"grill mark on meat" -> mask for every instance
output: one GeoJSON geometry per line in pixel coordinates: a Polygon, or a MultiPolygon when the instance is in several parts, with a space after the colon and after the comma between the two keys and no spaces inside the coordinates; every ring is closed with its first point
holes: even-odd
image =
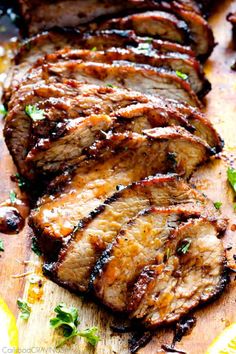
{"type": "Polygon", "coordinates": [[[144,35],[152,37],[158,37],[162,39],[171,41],[176,42],[180,44],[189,44],[188,41],[189,37],[188,28],[185,22],[180,20],[173,14],[167,12],[161,11],[147,11],[149,12],[136,13],[125,17],[112,19],[102,24],[100,28],[103,29],[112,29],[117,28],[123,30],[133,30],[140,36],[144,35]]]}
{"type": "Polygon", "coordinates": [[[95,265],[91,278],[91,286],[97,298],[113,310],[122,312],[127,310],[127,306],[129,302],[130,292],[134,284],[136,279],[144,267],[150,265],[163,262],[163,256],[167,258],[166,248],[166,244],[177,226],[182,222],[191,217],[199,217],[202,209],[195,206],[194,211],[190,211],[180,208],[159,209],[154,207],[150,209],[142,211],[125,225],[124,224],[118,234],[95,265]]]}
{"type": "MultiPolygon", "coordinates": [[[[50,272],[53,280],[74,291],[84,291],[88,290],[89,276],[98,258],[113,239],[123,224],[133,217],[140,211],[147,208],[152,205],[161,207],[173,205],[185,206],[189,211],[199,205],[201,199],[206,206],[209,202],[195,191],[174,176],[161,176],[133,184],[117,193],[110,199],[104,203],[88,217],[81,221],[75,230],[68,246],[64,247],[61,252],[57,262],[46,266],[47,272],[50,272]]],[[[202,213],[211,213],[210,209],[203,207],[202,213]]]]}
{"type": "MultiPolygon", "coordinates": [[[[134,133],[127,135],[123,134],[119,134],[112,136],[101,142],[101,147],[94,150],[94,158],[86,162],[77,168],[73,178],[65,187],[58,197],[50,198],[48,204],[44,198],[42,202],[42,206],[34,212],[31,218],[31,225],[40,238],[48,237],[53,241],[55,239],[59,240],[66,236],[72,231],[78,220],[100,204],[108,196],[113,194],[117,185],[127,185],[138,180],[157,173],[164,173],[174,171],[185,176],[189,176],[199,163],[203,163],[210,156],[210,149],[200,140],[186,132],[183,128],[169,127],[167,128],[158,128],[145,132],[146,136],[142,136],[134,133]],[[174,154],[174,162],[169,158],[170,154],[174,154]],[[78,206],[78,199],[80,202],[78,206]]],[[[47,246],[47,242],[43,246],[47,246]]]]}
{"type": "MultiPolygon", "coordinates": [[[[53,150],[56,155],[61,156],[61,160],[65,159],[65,155],[58,152],[61,146],[68,141],[78,147],[78,139],[70,139],[70,133],[78,137],[80,127],[87,126],[93,121],[99,123],[94,129],[98,133],[101,126],[104,131],[112,127],[113,122],[117,121],[118,125],[114,125],[113,131],[123,131],[127,129],[141,133],[143,129],[159,126],[164,126],[172,124],[183,126],[191,132],[204,139],[217,152],[222,150],[223,143],[211,124],[201,113],[194,109],[173,101],[121,89],[81,84],[68,80],[62,83],[48,84],[40,84],[21,87],[12,98],[8,106],[9,111],[5,121],[4,133],[6,142],[15,162],[21,173],[32,179],[36,173],[40,173],[44,170],[50,172],[58,170],[61,166],[53,163],[54,159],[53,150]],[[34,123],[25,112],[25,107],[29,104],[35,104],[46,112],[46,116],[44,120],[34,123]],[[92,117],[83,123],[82,117],[93,115],[109,114],[110,118],[92,117]],[[76,118],[78,123],[76,126],[76,118]]],[[[80,151],[70,150],[79,157],[80,151]]],[[[87,133],[93,136],[93,129],[87,133]]],[[[82,147],[88,148],[88,144],[82,147]]]]}
{"type": "Polygon", "coordinates": [[[167,261],[154,266],[145,267],[133,289],[133,298],[130,303],[131,318],[140,318],[148,327],[155,327],[164,324],[176,321],[184,314],[185,314],[200,304],[208,301],[218,295],[226,285],[225,262],[225,254],[222,242],[217,236],[218,234],[213,221],[201,218],[197,220],[192,220],[183,225],[180,225],[166,246],[170,248],[170,256],[167,261]],[[188,251],[182,254],[178,253],[179,246],[188,237],[190,244],[188,251]],[[198,284],[198,277],[201,279],[198,284]],[[184,286],[187,289],[181,290],[184,286]],[[191,282],[191,278],[196,280],[191,282]],[[179,271],[181,276],[177,275],[179,271]]]}
{"type": "Polygon", "coordinates": [[[202,106],[196,95],[192,90],[189,83],[176,75],[177,74],[167,70],[152,67],[148,65],[132,63],[125,61],[117,61],[112,64],[107,64],[91,62],[68,61],[64,63],[59,62],[55,64],[51,63],[46,63],[42,67],[34,69],[30,72],[26,81],[22,82],[23,85],[27,85],[27,81],[32,84],[38,82],[41,77],[42,82],[49,79],[54,79],[55,82],[59,82],[64,78],[71,79],[90,84],[111,85],[122,88],[126,88],[135,90],[138,86],[140,92],[147,94],[161,95],[166,98],[176,99],[181,102],[185,102],[191,105],[200,107],[202,106]]]}
{"type": "Polygon", "coordinates": [[[58,52],[55,52],[46,56],[46,61],[53,62],[72,60],[77,60],[99,62],[111,64],[115,61],[123,60],[143,64],[147,64],[154,67],[159,67],[176,72],[181,72],[186,74],[193,90],[197,93],[200,98],[207,94],[212,87],[205,77],[202,69],[197,60],[185,56],[185,55],[170,53],[165,55],[163,54],[160,55],[151,49],[145,48],[145,50],[138,49],[126,49],[114,48],[103,51],[78,50],[64,49],[58,52]]]}

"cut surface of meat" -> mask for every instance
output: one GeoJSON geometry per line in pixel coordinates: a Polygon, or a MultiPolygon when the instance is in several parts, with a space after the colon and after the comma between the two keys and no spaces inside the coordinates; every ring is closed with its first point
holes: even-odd
{"type": "Polygon", "coordinates": [[[125,225],[123,225],[115,239],[108,247],[96,264],[91,277],[91,285],[94,293],[102,302],[113,310],[118,311],[127,311],[127,307],[129,303],[130,293],[137,278],[145,266],[163,262],[166,250],[165,246],[174,231],[182,221],[186,221],[189,217],[200,216],[201,208],[196,207],[192,213],[185,209],[172,207],[168,209],[161,209],[154,207],[142,211],[125,225]]]}
{"type": "Polygon", "coordinates": [[[134,90],[138,87],[140,92],[147,94],[160,95],[166,98],[179,100],[181,102],[187,103],[193,106],[201,107],[202,106],[195,93],[193,92],[189,83],[171,71],[160,68],[155,68],[148,65],[132,63],[127,61],[117,61],[112,64],[89,62],[74,61],[70,61],[55,63],[48,63],[32,70],[29,74],[27,79],[21,83],[24,85],[31,84],[41,81],[43,82],[50,78],[57,82],[58,82],[64,78],[77,80],[77,81],[89,84],[93,84],[113,86],[121,88],[126,88],[134,90]]]}
{"type": "Polygon", "coordinates": [[[70,161],[81,155],[81,149],[89,148],[90,138],[83,140],[84,144],[79,137],[85,127],[91,138],[100,138],[104,136],[103,132],[99,133],[99,130],[106,131],[111,128],[115,131],[123,131],[127,130],[142,133],[142,130],[158,126],[179,125],[184,127],[207,142],[217,152],[221,151],[223,145],[219,136],[211,124],[198,110],[170,100],[164,100],[160,97],[149,96],[133,91],[115,88],[80,84],[69,80],[68,82],[51,84],[37,84],[30,87],[21,87],[12,98],[8,106],[8,113],[6,117],[4,133],[7,145],[21,174],[30,178],[34,178],[35,174],[47,171],[51,173],[62,169],[65,160],[64,168],[72,165],[70,161]],[[28,104],[35,105],[45,112],[45,119],[35,122],[26,114],[25,109],[28,104]],[[69,155],[65,159],[65,151],[69,151],[69,155]],[[89,116],[93,116],[86,121],[85,117],[89,116]],[[99,115],[110,115],[106,118],[99,115]],[[64,154],[60,152],[65,148],[64,154]]]}
{"type": "Polygon", "coordinates": [[[154,50],[148,46],[140,45],[139,47],[127,49],[113,48],[103,51],[93,50],[95,51],[85,50],[64,49],[47,56],[46,60],[50,62],[55,62],[71,60],[76,60],[106,63],[111,64],[116,61],[125,61],[149,65],[154,67],[166,69],[175,72],[177,76],[185,74],[186,75],[186,80],[190,83],[193,90],[201,97],[205,96],[212,87],[205,77],[202,68],[199,64],[198,61],[185,55],[171,53],[163,54],[159,54],[154,50]]]}
{"type": "Polygon", "coordinates": [[[80,219],[84,217],[103,202],[107,197],[111,196],[119,185],[126,185],[157,173],[164,173],[174,171],[185,176],[189,176],[197,166],[205,161],[209,158],[211,151],[202,141],[188,133],[182,128],[170,127],[165,128],[156,128],[145,132],[146,136],[133,133],[127,134],[119,134],[109,137],[107,141],[101,141],[104,147],[106,152],[103,157],[101,155],[102,148],[98,149],[98,157],[97,161],[93,159],[82,164],[75,170],[74,174],[65,186],[54,197],[49,195],[42,198],[40,207],[35,210],[31,216],[31,225],[41,241],[42,247],[48,247],[51,242],[63,243],[63,238],[69,235],[80,219]],[[106,145],[108,142],[109,150],[106,151],[106,145]]]}
{"type": "Polygon", "coordinates": [[[177,228],[172,237],[166,245],[165,252],[167,249],[169,255],[164,262],[146,267],[143,271],[134,287],[129,308],[131,312],[131,317],[141,319],[146,326],[153,327],[176,321],[183,315],[187,313],[198,305],[213,298],[221,293],[227,282],[225,263],[225,254],[222,242],[217,236],[218,234],[213,221],[201,218],[197,220],[191,220],[177,228]]]}
{"type": "Polygon", "coordinates": [[[180,20],[173,14],[167,12],[161,11],[147,11],[147,12],[132,14],[126,17],[119,18],[115,18],[108,21],[101,25],[101,29],[112,29],[117,28],[123,30],[134,30],[137,35],[161,38],[161,39],[166,40],[172,41],[181,44],[188,44],[188,28],[185,22],[180,20]]]}
{"type": "Polygon", "coordinates": [[[89,33],[90,32],[80,33],[74,30],[75,31],[67,31],[62,29],[62,30],[46,32],[39,34],[36,36],[28,39],[21,45],[15,58],[15,65],[11,70],[5,83],[4,82],[5,92],[4,98],[7,101],[11,92],[11,86],[17,86],[19,83],[25,76],[27,72],[38,59],[42,59],[44,55],[52,53],[60,49],[71,48],[76,49],[87,49],[106,50],[109,48],[125,48],[132,47],[136,48],[142,46],[147,48],[147,46],[161,54],[171,53],[170,52],[182,54],[188,56],[193,57],[194,53],[189,47],[179,45],[179,44],[161,40],[153,39],[146,37],[139,37],[132,31],[108,30],[89,33]]]}
{"type": "Polygon", "coordinates": [[[46,269],[51,272],[53,279],[73,290],[82,291],[87,291],[88,289],[90,275],[98,259],[106,248],[114,239],[122,226],[141,211],[153,205],[159,207],[175,205],[177,206],[185,205],[187,209],[194,211],[197,205],[201,208],[202,205],[196,195],[196,191],[192,190],[182,182],[180,186],[177,180],[172,177],[163,176],[134,184],[129,187],[124,189],[107,201],[87,218],[81,222],[79,227],[74,233],[72,238],[68,245],[62,250],[56,263],[46,266],[46,269]],[[173,189],[173,183],[179,188],[173,189]],[[196,198],[191,199],[195,193],[196,198]]]}

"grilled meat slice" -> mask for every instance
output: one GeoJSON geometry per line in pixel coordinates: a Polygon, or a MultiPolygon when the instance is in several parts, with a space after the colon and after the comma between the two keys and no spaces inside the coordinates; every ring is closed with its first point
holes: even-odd
{"type": "MultiPolygon", "coordinates": [[[[143,210],[151,206],[166,207],[173,205],[183,206],[190,211],[195,210],[196,206],[202,207],[202,214],[208,213],[214,214],[215,212],[209,202],[201,195],[196,190],[192,189],[180,179],[170,175],[159,176],[135,183],[120,191],[111,198],[106,201],[86,218],[80,222],[69,244],[63,248],[56,263],[49,264],[45,267],[53,279],[63,285],[72,290],[79,291],[84,291],[88,290],[89,280],[90,275],[97,260],[108,245],[115,238],[121,227],[138,213],[143,210]]],[[[223,221],[223,228],[225,227],[223,221]]]]}
{"type": "MultiPolygon", "coordinates": [[[[132,105],[119,109],[116,113],[116,117],[123,119],[128,120],[134,119],[134,117],[139,118],[139,121],[143,120],[143,117],[147,117],[148,120],[153,127],[157,126],[170,124],[183,126],[188,130],[194,134],[200,137],[210,145],[217,152],[222,151],[223,146],[223,142],[218,134],[208,119],[201,113],[196,109],[178,103],[173,101],[166,101],[165,108],[169,107],[168,114],[168,118],[166,122],[164,118],[165,114],[164,110],[160,110],[160,106],[155,102],[143,103],[139,103],[132,105]],[[159,119],[159,113],[161,116],[161,122],[159,119]],[[174,110],[171,112],[172,108],[174,110]],[[178,116],[177,111],[179,114],[178,116]]],[[[123,127],[126,128],[127,124],[123,127]]],[[[141,132],[138,129],[137,132],[141,132]]],[[[133,124],[131,120],[131,124],[133,124]]]]}
{"type": "Polygon", "coordinates": [[[72,60],[78,60],[94,62],[98,62],[112,64],[113,62],[122,60],[137,63],[150,65],[154,67],[168,69],[176,73],[177,76],[184,77],[186,76],[186,80],[190,83],[193,90],[200,98],[205,96],[210,90],[211,86],[208,80],[206,79],[202,68],[197,60],[184,55],[172,53],[164,54],[159,54],[148,45],[144,44],[136,48],[125,49],[117,48],[112,48],[105,51],[76,50],[66,49],[47,55],[46,59],[50,62],[54,62],[72,60]]]}
{"type": "MultiPolygon", "coordinates": [[[[190,11],[177,2],[173,1],[169,2],[165,1],[159,1],[151,0],[147,2],[142,0],[133,0],[136,2],[137,8],[143,8],[144,12],[146,9],[150,15],[152,9],[154,13],[158,10],[165,11],[174,15],[180,20],[184,22],[188,26],[192,41],[191,46],[195,52],[198,57],[203,60],[207,58],[211,53],[214,47],[214,38],[213,33],[206,20],[200,15],[194,11],[190,11]]],[[[145,12],[139,15],[139,13],[130,15],[131,16],[137,16],[138,22],[135,23],[135,29],[140,26],[144,29],[143,34],[148,36],[152,36],[152,33],[156,27],[158,22],[152,27],[149,25],[153,23],[151,16],[148,21],[148,19],[145,12]],[[145,19],[146,27],[141,26],[145,19]],[[141,17],[144,14],[143,18],[141,17]]],[[[106,21],[100,25],[103,29],[108,28],[114,28],[118,29],[122,28],[125,19],[130,19],[130,17],[120,17],[113,20],[106,21]]],[[[132,21],[129,20],[128,24],[126,26],[127,29],[134,29],[132,21]]],[[[175,37],[173,37],[173,41],[176,41],[175,37]]]]}
{"type": "Polygon", "coordinates": [[[52,53],[57,50],[67,48],[107,50],[109,48],[121,48],[145,46],[149,45],[150,48],[161,54],[161,53],[165,54],[171,52],[182,54],[192,57],[194,54],[189,47],[185,47],[178,44],[160,40],[136,36],[134,31],[107,30],[103,31],[99,31],[92,33],[79,33],[75,31],[70,31],[62,30],[60,31],[55,31],[45,32],[29,39],[28,39],[21,45],[15,58],[15,67],[12,68],[8,75],[7,80],[4,82],[5,92],[4,98],[7,102],[11,93],[11,86],[17,86],[19,83],[25,76],[27,72],[37,60],[42,58],[46,54],[52,53]]]}
{"type": "Polygon", "coordinates": [[[161,11],[147,11],[147,12],[132,14],[128,16],[120,18],[116,18],[109,20],[101,25],[101,29],[112,29],[117,28],[122,30],[126,30],[133,29],[137,35],[143,35],[156,38],[160,38],[164,40],[169,40],[181,44],[189,44],[188,41],[189,35],[187,26],[185,22],[180,20],[173,14],[167,12],[161,11]]]}
{"type": "Polygon", "coordinates": [[[127,2],[121,1],[118,4],[111,0],[104,0],[100,1],[96,0],[82,0],[78,1],[72,0],[43,1],[35,0],[31,1],[25,0],[18,0],[22,16],[25,20],[28,27],[28,31],[32,34],[40,32],[42,30],[57,27],[67,27],[69,26],[74,27],[80,24],[86,23],[98,17],[105,15],[111,15],[124,9],[127,8],[127,2]]]}
{"type": "Polygon", "coordinates": [[[113,132],[129,130],[140,133],[145,129],[159,126],[178,125],[182,126],[194,134],[199,136],[218,152],[222,150],[222,141],[210,122],[197,110],[169,100],[163,100],[162,98],[143,95],[137,92],[114,88],[91,85],[82,85],[71,81],[60,84],[37,85],[29,89],[24,87],[20,88],[9,103],[9,112],[5,120],[5,126],[4,133],[7,145],[21,174],[33,178],[36,174],[45,171],[56,172],[60,167],[67,150],[67,166],[71,165],[68,156],[79,157],[83,150],[89,147],[89,143],[104,136],[103,132],[99,133],[99,130],[106,131],[112,127],[113,132]],[[35,122],[26,114],[25,109],[28,104],[33,104],[45,111],[45,119],[35,122]],[[85,129],[90,138],[81,140],[80,135],[84,136],[85,129]],[[93,116],[86,121],[85,117],[93,116]],[[99,116],[105,114],[111,117],[99,116]]]}
{"type": "Polygon", "coordinates": [[[50,78],[55,80],[55,82],[61,81],[64,78],[71,79],[90,84],[95,84],[113,86],[135,90],[138,86],[140,92],[148,94],[160,95],[164,97],[178,100],[181,102],[185,102],[193,106],[202,107],[195,93],[193,92],[189,83],[171,71],[153,67],[148,65],[131,63],[126,61],[117,61],[112,64],[108,64],[89,62],[84,62],[74,60],[55,63],[48,63],[32,70],[29,74],[27,78],[22,84],[25,85],[31,83],[31,84],[39,82],[41,77],[42,82],[50,78]]]}
{"type": "Polygon", "coordinates": [[[146,136],[133,133],[127,134],[116,134],[101,142],[102,147],[97,149],[97,157],[82,164],[75,170],[74,174],[64,187],[59,188],[59,192],[52,197],[51,195],[45,196],[41,201],[38,208],[32,212],[31,219],[31,225],[38,236],[42,247],[51,248],[50,245],[56,243],[60,246],[64,238],[69,235],[80,219],[87,216],[91,211],[102,203],[105,199],[113,194],[119,185],[125,186],[133,182],[158,173],[165,173],[171,170],[188,177],[198,165],[204,162],[209,158],[211,151],[208,146],[199,139],[188,133],[182,128],[169,127],[165,128],[157,128],[146,132],[146,136]],[[101,151],[105,151],[104,155],[101,151]]]}
{"type": "Polygon", "coordinates": [[[174,233],[159,256],[159,257],[165,260],[159,262],[155,265],[149,266],[144,269],[134,287],[129,307],[132,318],[141,319],[146,326],[153,327],[176,321],[198,305],[211,299],[218,295],[224,288],[227,282],[225,267],[225,254],[222,242],[218,237],[218,233],[214,221],[201,218],[197,220],[192,220],[180,226],[174,233]],[[163,257],[168,250],[169,257],[163,257]]]}
{"type": "Polygon", "coordinates": [[[116,311],[127,311],[127,306],[129,303],[131,291],[137,278],[144,267],[163,262],[163,256],[170,256],[165,254],[166,244],[174,231],[180,224],[181,222],[185,221],[190,217],[199,217],[202,207],[196,205],[192,211],[187,210],[179,207],[173,207],[166,209],[153,207],[142,211],[126,224],[122,226],[114,241],[110,244],[96,264],[91,277],[91,284],[94,294],[106,305],[116,311]]]}
{"type": "MultiPolygon", "coordinates": [[[[66,128],[66,123],[79,117],[87,117],[94,114],[109,114],[114,110],[136,102],[147,102],[148,99],[137,92],[130,92],[123,90],[117,90],[106,87],[101,88],[97,86],[83,85],[73,82],[68,82],[64,84],[34,85],[31,88],[27,87],[22,87],[12,98],[9,104],[9,112],[6,118],[5,123],[4,135],[8,147],[21,174],[30,178],[34,177],[31,172],[27,163],[26,159],[31,158],[36,147],[45,149],[47,145],[63,132],[66,128]],[[25,109],[29,105],[35,105],[39,108],[44,110],[45,114],[45,119],[35,122],[26,114],[25,109]]],[[[106,123],[102,123],[105,130],[106,123]]],[[[93,128],[99,130],[99,126],[93,128]]],[[[86,126],[87,123],[79,125],[86,126]]]]}

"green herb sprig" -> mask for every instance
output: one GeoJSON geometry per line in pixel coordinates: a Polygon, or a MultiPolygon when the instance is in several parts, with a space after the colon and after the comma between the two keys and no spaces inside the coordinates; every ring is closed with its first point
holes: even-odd
{"type": "Polygon", "coordinates": [[[34,122],[39,121],[45,119],[45,111],[41,109],[34,105],[27,105],[25,108],[25,112],[34,122]]]}
{"type": "Polygon", "coordinates": [[[220,201],[214,203],[214,207],[218,210],[221,208],[222,204],[222,202],[218,202],[220,201]]]}
{"type": "Polygon", "coordinates": [[[12,189],[9,194],[9,196],[11,204],[15,204],[17,197],[16,198],[16,194],[12,189]]]}
{"type": "Polygon", "coordinates": [[[186,81],[188,79],[188,75],[182,72],[177,70],[176,73],[177,76],[182,79],[186,81]]]}
{"type": "Polygon", "coordinates": [[[234,191],[236,194],[236,169],[232,168],[228,168],[227,173],[228,180],[234,191]]]}
{"type": "Polygon", "coordinates": [[[80,332],[77,328],[80,322],[79,321],[78,311],[75,307],[71,306],[72,307],[67,307],[64,303],[60,303],[54,310],[57,315],[54,318],[50,319],[50,324],[52,328],[62,330],[62,334],[64,338],[58,343],[56,347],[60,347],[65,344],[69,340],[77,336],[83,337],[87,342],[94,346],[97,344],[100,339],[97,327],[88,328],[80,332]]]}
{"type": "Polygon", "coordinates": [[[2,239],[0,239],[0,252],[4,252],[5,248],[4,250],[4,243],[2,239]]]}
{"type": "Polygon", "coordinates": [[[188,253],[186,252],[188,252],[192,241],[189,239],[184,239],[182,242],[181,246],[177,249],[177,251],[179,254],[183,254],[184,255],[188,253]]]}
{"type": "Polygon", "coordinates": [[[21,300],[23,299],[18,299],[17,302],[18,309],[20,310],[21,314],[20,313],[20,318],[24,320],[28,320],[29,318],[31,313],[31,309],[27,303],[28,302],[21,300]]]}

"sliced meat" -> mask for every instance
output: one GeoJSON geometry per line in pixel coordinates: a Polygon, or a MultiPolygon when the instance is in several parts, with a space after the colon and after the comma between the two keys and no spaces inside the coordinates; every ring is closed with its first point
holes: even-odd
{"type": "Polygon", "coordinates": [[[174,231],[181,222],[185,221],[190,217],[199,217],[202,207],[196,206],[193,212],[179,207],[174,207],[166,209],[162,209],[154,207],[142,211],[126,224],[122,226],[114,241],[110,244],[96,264],[91,277],[91,286],[95,295],[101,302],[115,311],[126,311],[130,300],[130,294],[137,278],[145,266],[163,262],[162,258],[166,249],[166,244],[174,231]]]}
{"type": "MultiPolygon", "coordinates": [[[[13,98],[9,104],[9,112],[6,118],[5,123],[4,135],[8,147],[18,168],[23,175],[33,179],[35,171],[30,171],[26,159],[31,159],[36,147],[45,150],[48,145],[67,129],[71,119],[86,117],[95,114],[109,114],[114,110],[136,102],[146,102],[148,99],[137,92],[130,93],[124,90],[117,90],[107,87],[101,88],[97,86],[84,85],[68,82],[68,84],[42,85],[33,85],[31,89],[27,88],[21,88],[13,98]],[[45,113],[45,119],[35,122],[26,114],[25,109],[29,105],[36,105],[39,109],[43,109],[45,113]]],[[[107,118],[103,124],[99,119],[106,131],[109,127],[107,118]]],[[[88,122],[82,123],[77,121],[80,127],[86,127],[88,122]]],[[[93,129],[99,131],[99,125],[93,129]]]]}
{"type": "MultiPolygon", "coordinates": [[[[58,172],[58,163],[64,159],[65,154],[74,158],[79,157],[83,149],[88,148],[90,143],[104,136],[104,132],[112,128],[113,132],[118,131],[123,132],[127,130],[140,133],[145,129],[159,126],[180,125],[203,139],[217,152],[221,151],[223,145],[219,136],[211,124],[199,111],[170,100],[163,100],[162,98],[143,95],[137,92],[114,88],[91,85],[83,85],[73,82],[69,82],[62,84],[36,85],[31,89],[23,87],[17,92],[9,103],[9,112],[5,120],[5,126],[4,133],[7,145],[22,175],[32,178],[38,173],[43,173],[43,171],[58,172]],[[28,104],[33,104],[45,111],[45,119],[35,122],[26,114],[25,109],[28,104]],[[89,137],[81,140],[80,135],[84,136],[85,129],[89,137]],[[92,115],[87,121],[84,117],[92,115]],[[104,113],[110,117],[103,117],[104,113]]],[[[71,165],[68,158],[67,165],[71,165]]]]}
{"type": "Polygon", "coordinates": [[[117,61],[113,64],[108,64],[76,61],[72,61],[68,61],[55,63],[48,63],[38,68],[32,70],[23,84],[35,83],[41,80],[50,78],[60,82],[63,78],[74,79],[80,82],[91,84],[106,85],[131,89],[135,90],[138,86],[140,92],[148,94],[160,95],[164,97],[178,100],[194,106],[202,107],[196,95],[192,90],[188,82],[179,77],[173,72],[159,68],[155,68],[147,65],[131,63],[126,61],[117,61]]]}
{"type": "Polygon", "coordinates": [[[23,16],[28,26],[29,33],[37,33],[42,30],[57,27],[74,27],[80,24],[86,23],[100,16],[107,15],[111,15],[124,9],[127,7],[127,2],[121,1],[118,4],[111,0],[104,0],[100,1],[96,0],[79,0],[81,1],[69,0],[45,1],[32,0],[34,1],[22,0],[18,0],[20,7],[22,16],[23,16]]]}
{"type": "Polygon", "coordinates": [[[82,221],[81,221],[70,242],[61,252],[57,263],[48,264],[45,268],[53,280],[70,289],[76,291],[88,291],[89,279],[96,262],[108,245],[115,238],[121,227],[139,212],[151,206],[157,206],[161,207],[173,205],[184,206],[190,211],[195,209],[196,205],[203,206],[202,214],[209,213],[212,208],[207,200],[202,197],[196,190],[192,189],[185,183],[174,176],[159,176],[140,182],[134,184],[116,193],[113,197],[109,199],[82,221]]]}
{"type": "Polygon", "coordinates": [[[158,54],[154,49],[153,51],[149,45],[147,46],[140,45],[139,47],[127,49],[114,48],[103,51],[77,50],[65,49],[46,56],[48,62],[55,62],[71,60],[80,60],[85,61],[107,63],[112,64],[113,62],[122,60],[137,63],[150,65],[154,67],[168,69],[176,73],[177,76],[186,76],[186,80],[190,83],[193,90],[200,98],[205,96],[210,90],[211,86],[208,80],[206,79],[201,66],[198,61],[185,55],[171,53],[165,54],[158,54]]]}
{"type": "Polygon", "coordinates": [[[31,216],[31,225],[39,237],[42,247],[49,247],[50,244],[56,243],[60,246],[64,238],[69,235],[80,219],[88,215],[88,213],[101,204],[105,199],[113,194],[119,185],[125,186],[133,182],[158,173],[165,173],[171,170],[188,177],[198,165],[204,162],[209,158],[211,151],[200,139],[193,136],[182,128],[170,127],[165,128],[157,128],[146,132],[146,136],[132,133],[128,134],[118,134],[111,136],[106,140],[102,141],[102,147],[95,149],[98,157],[82,164],[75,170],[74,174],[65,186],[59,189],[55,196],[45,196],[41,201],[41,206],[34,211],[31,216]],[[104,155],[101,151],[105,151],[104,155]]]}
{"type": "Polygon", "coordinates": [[[115,28],[123,30],[134,30],[137,35],[154,37],[179,43],[180,44],[188,44],[189,35],[187,26],[185,22],[180,20],[173,14],[167,12],[161,11],[147,11],[147,12],[132,14],[128,16],[119,18],[115,18],[110,20],[106,22],[101,25],[101,29],[113,29],[115,28]]]}
{"type": "MultiPolygon", "coordinates": [[[[196,109],[179,104],[173,101],[167,101],[165,105],[166,108],[169,107],[168,116],[169,116],[168,120],[169,124],[178,125],[182,126],[194,134],[200,137],[210,145],[217,152],[222,151],[223,146],[223,142],[209,121],[202,113],[196,109]],[[181,115],[175,115],[178,111],[181,115]],[[171,109],[173,109],[173,114],[171,113],[171,109]]],[[[158,126],[162,124],[166,125],[164,117],[165,114],[155,102],[154,103],[150,102],[151,103],[140,103],[122,108],[117,111],[115,115],[119,118],[131,120],[135,117],[142,121],[145,116],[153,127],[158,126]],[[161,118],[161,123],[157,123],[160,122],[159,112],[160,112],[161,118]]],[[[137,129],[137,133],[141,131],[137,129]]],[[[132,122],[129,124],[133,124],[132,122]]]]}
{"type": "Polygon", "coordinates": [[[59,30],[55,31],[45,32],[29,39],[28,39],[21,45],[15,58],[15,67],[13,67],[8,75],[7,79],[4,83],[5,91],[4,100],[8,102],[11,92],[11,86],[17,86],[27,72],[37,60],[42,58],[46,54],[52,53],[57,50],[67,48],[77,49],[75,48],[105,50],[109,48],[118,47],[122,48],[133,47],[148,46],[159,53],[163,53],[163,54],[171,52],[184,54],[193,58],[193,53],[189,47],[185,47],[174,43],[155,39],[135,36],[134,31],[123,31],[115,30],[99,31],[92,33],[81,33],[74,31],[59,30]]]}
{"type": "MultiPolygon", "coordinates": [[[[146,1],[140,0],[135,1],[138,8],[143,8],[143,10],[150,10],[146,13],[151,14],[151,8],[155,14],[157,9],[174,15],[181,21],[186,24],[192,39],[191,46],[195,52],[198,57],[203,60],[207,58],[211,53],[215,45],[213,33],[206,20],[202,16],[197,13],[193,11],[188,10],[182,6],[177,2],[160,1],[150,0],[147,5],[146,1]]],[[[139,27],[143,28],[143,35],[152,36],[152,32],[158,27],[158,22],[157,20],[155,26],[150,26],[153,22],[152,17],[148,18],[145,12],[143,13],[130,15],[130,17],[121,17],[111,20],[102,23],[101,28],[114,28],[118,29],[122,28],[125,19],[128,19],[133,16],[137,16],[136,19],[135,28],[131,26],[133,26],[133,22],[129,20],[129,22],[127,21],[126,29],[134,29],[139,31],[139,27]],[[144,23],[148,24],[145,26],[141,25],[144,23]]],[[[175,36],[174,38],[175,33],[173,30],[173,41],[176,41],[175,36]]],[[[187,38],[190,39],[190,36],[187,38]]]]}
{"type": "Polygon", "coordinates": [[[155,327],[160,325],[177,321],[181,317],[200,304],[214,298],[222,292],[227,282],[225,263],[225,254],[222,242],[218,237],[218,233],[214,222],[206,219],[201,218],[198,220],[192,220],[183,225],[180,225],[174,233],[159,256],[160,260],[157,264],[146,267],[143,271],[134,287],[129,308],[132,318],[141,319],[144,324],[149,327],[155,327]],[[169,256],[165,257],[167,250],[169,256]]]}

